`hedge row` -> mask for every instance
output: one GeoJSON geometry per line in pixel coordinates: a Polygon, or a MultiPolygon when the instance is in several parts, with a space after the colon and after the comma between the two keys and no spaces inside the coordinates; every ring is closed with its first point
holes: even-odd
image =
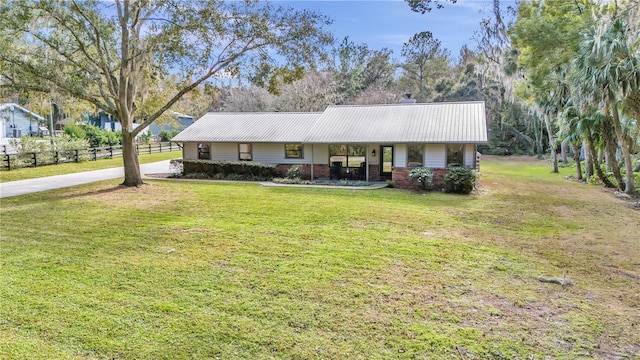
{"type": "Polygon", "coordinates": [[[271,179],[278,176],[276,164],[268,164],[259,162],[245,161],[223,161],[201,160],[183,160],[183,171],[185,175],[196,173],[204,173],[214,178],[219,173],[224,178],[231,176],[240,176],[257,178],[271,179]]]}

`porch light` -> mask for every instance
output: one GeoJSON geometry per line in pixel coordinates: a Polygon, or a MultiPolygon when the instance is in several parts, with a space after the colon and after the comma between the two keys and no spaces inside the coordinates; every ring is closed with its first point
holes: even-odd
{"type": "Polygon", "coordinates": [[[372,156],[375,157],[376,155],[376,151],[374,148],[372,151],[372,156]]]}

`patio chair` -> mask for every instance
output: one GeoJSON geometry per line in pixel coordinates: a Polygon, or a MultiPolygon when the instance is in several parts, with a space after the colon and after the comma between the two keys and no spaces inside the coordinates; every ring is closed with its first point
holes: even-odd
{"type": "Polygon", "coordinates": [[[366,162],[362,162],[360,165],[358,172],[358,179],[361,180],[366,180],[366,170],[367,164],[366,162]]]}
{"type": "Polygon", "coordinates": [[[331,163],[330,174],[330,179],[333,180],[335,175],[336,179],[340,179],[342,175],[342,162],[341,162],[337,161],[339,162],[333,162],[331,163]]]}

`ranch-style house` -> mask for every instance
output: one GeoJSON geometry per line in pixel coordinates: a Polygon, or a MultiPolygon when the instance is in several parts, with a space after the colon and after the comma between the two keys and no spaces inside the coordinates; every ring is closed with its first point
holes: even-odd
{"type": "Polygon", "coordinates": [[[245,113],[208,113],[176,136],[172,141],[183,143],[183,158],[222,161],[253,161],[276,164],[280,173],[284,175],[291,166],[299,165],[304,177],[308,179],[355,179],[365,181],[392,180],[399,187],[409,187],[408,173],[411,169],[417,167],[428,167],[434,169],[434,183],[440,183],[448,168],[458,166],[477,168],[479,161],[476,146],[487,142],[487,130],[485,104],[480,101],[466,102],[330,106],[323,112],[312,113],[280,112],[245,113]]]}

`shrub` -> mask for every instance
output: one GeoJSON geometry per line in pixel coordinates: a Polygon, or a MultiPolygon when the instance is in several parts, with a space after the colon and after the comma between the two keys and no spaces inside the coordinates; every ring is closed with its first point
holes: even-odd
{"type": "Polygon", "coordinates": [[[99,147],[106,143],[105,135],[103,130],[96,126],[92,125],[87,125],[85,128],[85,136],[89,143],[91,147],[99,147]]]}
{"type": "Polygon", "coordinates": [[[79,126],[71,123],[71,124],[66,125],[64,129],[64,133],[70,137],[76,139],[84,139],[86,135],[85,131],[79,126]]]}
{"type": "Polygon", "coordinates": [[[144,132],[141,133],[140,138],[141,143],[146,144],[147,144],[151,143],[152,137],[153,135],[150,129],[148,131],[144,132]]]}
{"type": "Polygon", "coordinates": [[[163,142],[167,142],[169,141],[178,134],[178,131],[176,130],[168,130],[164,129],[166,130],[161,130],[159,134],[160,140],[163,142]]]}
{"type": "Polygon", "coordinates": [[[121,130],[113,131],[109,131],[103,130],[105,134],[104,139],[105,137],[105,142],[103,145],[115,146],[116,145],[122,145],[122,132],[121,130]]]}
{"type": "Polygon", "coordinates": [[[169,166],[171,177],[179,177],[183,175],[184,173],[182,159],[174,159],[170,160],[170,168],[169,166]]]}
{"type": "Polygon", "coordinates": [[[451,193],[468,194],[474,189],[477,177],[476,172],[472,169],[461,167],[454,167],[449,169],[448,173],[444,177],[445,187],[445,191],[451,193]]]}
{"type": "MultiPolygon", "coordinates": [[[[41,139],[39,138],[25,137],[10,140],[11,144],[18,152],[18,156],[13,159],[11,165],[17,167],[28,166],[33,164],[33,157],[32,153],[36,153],[37,164],[53,164],[56,160],[56,150],[58,153],[58,161],[68,161],[68,159],[75,159],[76,149],[86,149],[88,146],[86,139],[77,139],[65,133],[60,136],[41,139]]],[[[78,152],[79,160],[89,160],[91,155],[85,150],[78,152]]]]}
{"type": "Polygon", "coordinates": [[[294,165],[287,170],[286,176],[288,179],[301,178],[302,173],[301,172],[300,166],[296,165],[294,165]]]}
{"type": "Polygon", "coordinates": [[[243,179],[260,180],[270,180],[277,176],[277,169],[276,165],[249,161],[222,161],[200,160],[183,160],[184,173],[187,174],[197,172],[205,173],[212,177],[229,179],[232,175],[234,179],[239,179],[236,175],[244,176],[243,179]]]}
{"type": "Polygon", "coordinates": [[[428,190],[431,189],[433,181],[433,172],[430,168],[424,167],[419,167],[411,170],[409,174],[409,179],[413,182],[418,184],[418,187],[424,190],[428,190]]]}

